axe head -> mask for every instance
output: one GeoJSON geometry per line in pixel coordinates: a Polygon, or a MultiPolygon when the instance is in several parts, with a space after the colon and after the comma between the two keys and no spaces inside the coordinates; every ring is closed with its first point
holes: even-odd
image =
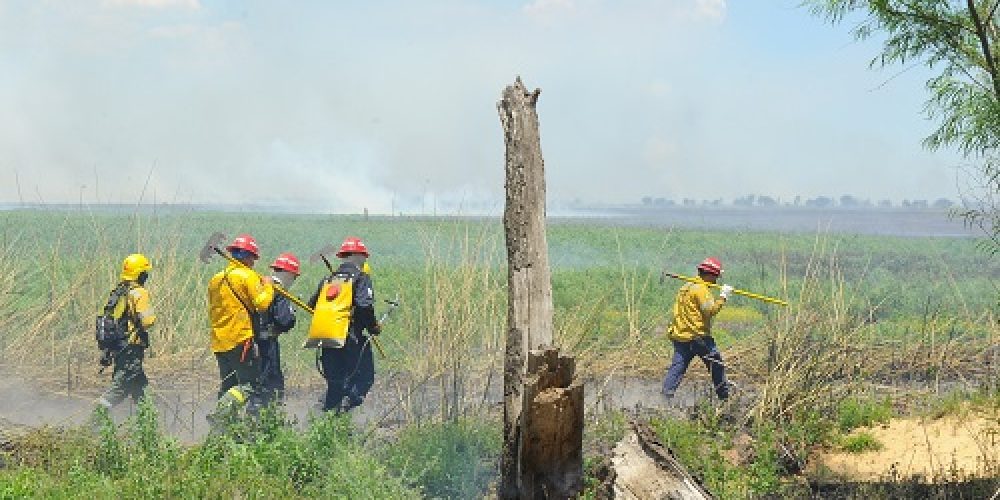
{"type": "Polygon", "coordinates": [[[320,262],[324,256],[330,257],[328,256],[335,256],[338,249],[332,245],[328,244],[314,253],[310,257],[310,262],[314,264],[320,262]]]}
{"type": "Polygon", "coordinates": [[[218,249],[223,245],[227,238],[225,234],[220,232],[216,232],[211,235],[199,253],[199,259],[204,263],[210,262],[213,257],[217,255],[218,249]]]}

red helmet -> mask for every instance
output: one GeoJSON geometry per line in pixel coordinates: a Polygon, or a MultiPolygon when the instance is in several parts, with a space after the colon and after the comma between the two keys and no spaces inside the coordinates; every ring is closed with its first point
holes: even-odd
{"type": "Polygon", "coordinates": [[[274,270],[290,272],[296,276],[300,275],[300,261],[293,253],[281,253],[270,266],[274,270]]]}
{"type": "Polygon", "coordinates": [[[259,248],[254,238],[248,234],[243,234],[236,237],[231,244],[225,248],[230,251],[237,249],[246,251],[252,254],[255,258],[259,258],[259,248]]]}
{"type": "Polygon", "coordinates": [[[722,264],[717,258],[713,257],[708,257],[697,266],[698,270],[712,275],[719,276],[723,271],[722,264]]]}
{"type": "Polygon", "coordinates": [[[368,251],[365,245],[361,239],[356,237],[347,237],[344,241],[336,255],[339,258],[345,258],[348,254],[357,253],[363,254],[365,257],[369,257],[368,251]]]}

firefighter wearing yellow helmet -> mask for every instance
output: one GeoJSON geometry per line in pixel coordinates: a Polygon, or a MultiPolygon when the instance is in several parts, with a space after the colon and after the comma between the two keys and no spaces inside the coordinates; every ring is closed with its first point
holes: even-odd
{"type": "Polygon", "coordinates": [[[97,318],[96,336],[98,344],[104,355],[101,360],[102,366],[114,365],[111,385],[97,401],[99,407],[112,408],[128,397],[137,402],[144,394],[148,381],[143,368],[144,353],[149,346],[149,332],[156,322],[156,315],[151,303],[149,291],[145,288],[152,266],[147,257],[139,253],[130,255],[124,259],[119,282],[111,292],[108,300],[97,318]]]}

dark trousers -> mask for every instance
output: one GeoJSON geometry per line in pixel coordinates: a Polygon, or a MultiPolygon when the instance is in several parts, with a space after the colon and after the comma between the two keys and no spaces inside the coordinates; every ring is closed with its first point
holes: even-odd
{"type": "Polygon", "coordinates": [[[111,385],[97,402],[109,408],[113,407],[129,397],[136,402],[143,396],[148,380],[143,368],[144,347],[138,345],[130,344],[114,355],[114,365],[111,385]]]}
{"type": "Polygon", "coordinates": [[[280,350],[280,344],[277,337],[271,337],[266,339],[260,339],[257,341],[260,357],[260,385],[263,392],[263,399],[267,402],[282,402],[285,388],[285,383],[281,367],[280,350]]]}
{"type": "Polygon", "coordinates": [[[217,359],[221,383],[217,396],[221,399],[230,389],[236,387],[252,394],[258,392],[260,373],[260,363],[256,357],[252,346],[244,355],[245,344],[241,343],[229,351],[214,353],[217,359]]]}
{"type": "Polygon", "coordinates": [[[667,397],[673,397],[690,363],[695,356],[700,357],[710,372],[717,397],[724,400],[728,398],[729,384],[726,379],[724,363],[714,341],[710,335],[687,342],[673,341],[674,351],[673,357],[665,378],[662,391],[667,397]]]}
{"type": "Polygon", "coordinates": [[[322,349],[320,360],[323,374],[327,384],[326,396],[324,400],[324,411],[335,410],[348,410],[361,404],[374,383],[375,370],[372,351],[370,343],[366,336],[351,333],[344,347],[338,349],[330,348],[322,349]],[[348,400],[346,404],[341,404],[346,396],[348,400]]]}

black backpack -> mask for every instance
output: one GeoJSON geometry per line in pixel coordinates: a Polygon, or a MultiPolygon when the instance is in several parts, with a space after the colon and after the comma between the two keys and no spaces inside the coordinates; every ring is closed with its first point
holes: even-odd
{"type": "Polygon", "coordinates": [[[100,350],[118,350],[125,347],[127,339],[131,314],[128,302],[119,318],[115,318],[114,313],[120,300],[127,300],[127,294],[131,288],[129,284],[122,282],[111,293],[102,314],[96,317],[95,339],[100,350]]]}

